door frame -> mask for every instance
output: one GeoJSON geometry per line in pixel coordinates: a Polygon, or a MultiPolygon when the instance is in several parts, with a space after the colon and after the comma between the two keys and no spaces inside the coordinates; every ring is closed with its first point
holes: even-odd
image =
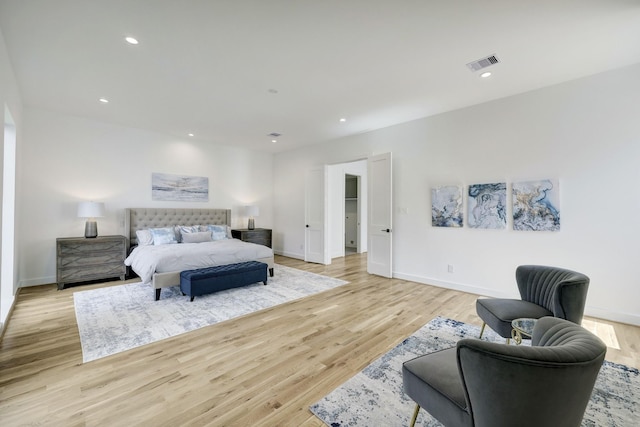
{"type": "MultiPolygon", "coordinates": [[[[327,256],[327,261],[325,265],[331,264],[330,243],[328,234],[329,224],[329,219],[327,214],[325,214],[324,221],[324,227],[325,231],[324,235],[325,239],[324,245],[327,256]]],[[[369,159],[375,156],[371,154],[366,156],[359,157],[351,160],[346,160],[334,163],[326,163],[322,165],[326,167],[334,166],[347,163],[351,163],[359,161],[367,161],[367,175],[370,174],[369,165],[369,159]]],[[[342,173],[341,197],[342,203],[341,211],[342,215],[341,222],[342,234],[344,237],[344,177],[345,173],[342,173]]],[[[331,192],[336,190],[329,186],[327,181],[325,188],[325,194],[322,196],[326,204],[331,198],[331,192]]],[[[366,232],[368,237],[367,242],[367,260],[369,256],[369,234],[368,223],[366,232]]],[[[367,184],[366,188],[359,188],[360,192],[368,191],[369,184],[369,177],[367,176],[367,184]]],[[[360,206],[358,207],[359,222],[362,224],[362,210],[360,206]]],[[[307,247],[306,230],[305,233],[305,260],[306,262],[307,247]]],[[[341,239],[342,245],[342,256],[344,256],[344,238],[341,239]]],[[[393,195],[393,183],[391,180],[391,195],[393,195]]],[[[305,225],[307,220],[305,206],[305,225]]],[[[308,170],[310,170],[323,166],[316,166],[308,170]]],[[[390,245],[392,245],[392,236],[390,236],[390,245]]],[[[306,198],[310,196],[305,194],[305,204],[306,198]]],[[[361,242],[357,246],[362,247],[361,242]]],[[[361,200],[357,201],[360,205],[361,200]]],[[[389,207],[392,211],[393,206],[389,207]]],[[[354,175],[354,173],[349,174],[354,175]]],[[[361,185],[359,181],[359,186],[361,185]]]]}

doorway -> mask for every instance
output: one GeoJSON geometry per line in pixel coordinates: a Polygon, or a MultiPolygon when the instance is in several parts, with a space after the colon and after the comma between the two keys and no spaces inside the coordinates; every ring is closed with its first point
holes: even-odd
{"type": "Polygon", "coordinates": [[[310,262],[316,262],[329,265],[332,258],[345,257],[345,192],[346,174],[360,176],[360,191],[358,195],[359,207],[360,228],[358,249],[362,252],[367,252],[367,268],[369,273],[392,278],[392,157],[390,152],[371,156],[361,160],[331,165],[316,166],[307,171],[305,179],[305,227],[304,260],[310,262]]]}
{"type": "Polygon", "coordinates": [[[367,159],[337,164],[329,165],[329,175],[327,191],[328,211],[328,218],[327,222],[329,230],[327,244],[330,249],[330,258],[340,258],[352,253],[362,253],[367,252],[367,213],[368,209],[367,202],[367,159]]]}
{"type": "Polygon", "coordinates": [[[360,240],[359,235],[361,234],[360,225],[360,211],[359,207],[360,203],[359,198],[360,192],[360,176],[348,174],[345,174],[345,182],[344,226],[344,256],[361,253],[360,246],[360,240]]]}

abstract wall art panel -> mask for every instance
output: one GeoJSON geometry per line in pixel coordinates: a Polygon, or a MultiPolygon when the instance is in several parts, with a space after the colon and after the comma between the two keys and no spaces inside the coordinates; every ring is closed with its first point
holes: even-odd
{"type": "Polygon", "coordinates": [[[557,180],[548,179],[544,180],[513,183],[512,191],[513,211],[513,230],[536,231],[560,231],[559,194],[559,185],[557,180]]]}
{"type": "Polygon", "coordinates": [[[468,223],[471,228],[494,229],[502,229],[506,228],[506,183],[494,183],[490,184],[478,184],[470,185],[468,191],[468,223]]]}
{"type": "Polygon", "coordinates": [[[207,177],[199,177],[167,174],[161,173],[152,173],[152,200],[157,201],[173,201],[196,202],[208,202],[208,193],[209,183],[207,177]]]}
{"type": "Polygon", "coordinates": [[[431,193],[432,215],[432,226],[437,227],[463,227],[462,186],[451,185],[449,186],[441,186],[432,188],[431,193]]]}

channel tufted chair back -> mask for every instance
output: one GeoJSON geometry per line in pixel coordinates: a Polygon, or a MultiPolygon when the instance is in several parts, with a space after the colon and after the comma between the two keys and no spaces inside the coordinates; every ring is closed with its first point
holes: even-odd
{"type": "Polygon", "coordinates": [[[531,346],[515,346],[472,339],[462,339],[452,348],[421,356],[404,363],[402,368],[404,392],[417,403],[412,426],[421,407],[446,426],[493,427],[535,427],[544,426],[565,427],[580,426],[581,422],[606,353],[606,346],[598,337],[580,326],[567,320],[545,316],[537,321],[533,331],[531,346]]]}
{"type": "Polygon", "coordinates": [[[483,321],[481,336],[486,325],[508,340],[511,336],[512,328],[511,322],[517,318],[532,318],[536,319],[546,316],[551,316],[565,319],[577,324],[581,323],[584,311],[589,283],[589,278],[584,274],[562,268],[536,265],[523,265],[516,268],[516,280],[521,300],[511,299],[483,298],[476,300],[476,309],[479,316],[483,321]]]}
{"type": "Polygon", "coordinates": [[[516,268],[516,280],[522,300],[537,304],[551,311],[554,317],[566,319],[577,324],[581,323],[584,311],[589,283],[589,278],[583,274],[561,268],[531,265],[523,265],[516,268]]]}

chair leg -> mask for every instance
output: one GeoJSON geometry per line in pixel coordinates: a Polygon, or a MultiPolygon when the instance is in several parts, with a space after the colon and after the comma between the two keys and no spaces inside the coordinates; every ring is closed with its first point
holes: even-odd
{"type": "Polygon", "coordinates": [[[413,416],[410,425],[410,427],[414,427],[415,425],[420,408],[420,407],[417,403],[413,414],[413,416]]]}
{"type": "Polygon", "coordinates": [[[510,338],[506,338],[506,344],[509,345],[510,345],[510,338]]]}
{"type": "Polygon", "coordinates": [[[481,339],[486,326],[486,322],[483,322],[483,324],[480,332],[479,339],[481,339]]]}

